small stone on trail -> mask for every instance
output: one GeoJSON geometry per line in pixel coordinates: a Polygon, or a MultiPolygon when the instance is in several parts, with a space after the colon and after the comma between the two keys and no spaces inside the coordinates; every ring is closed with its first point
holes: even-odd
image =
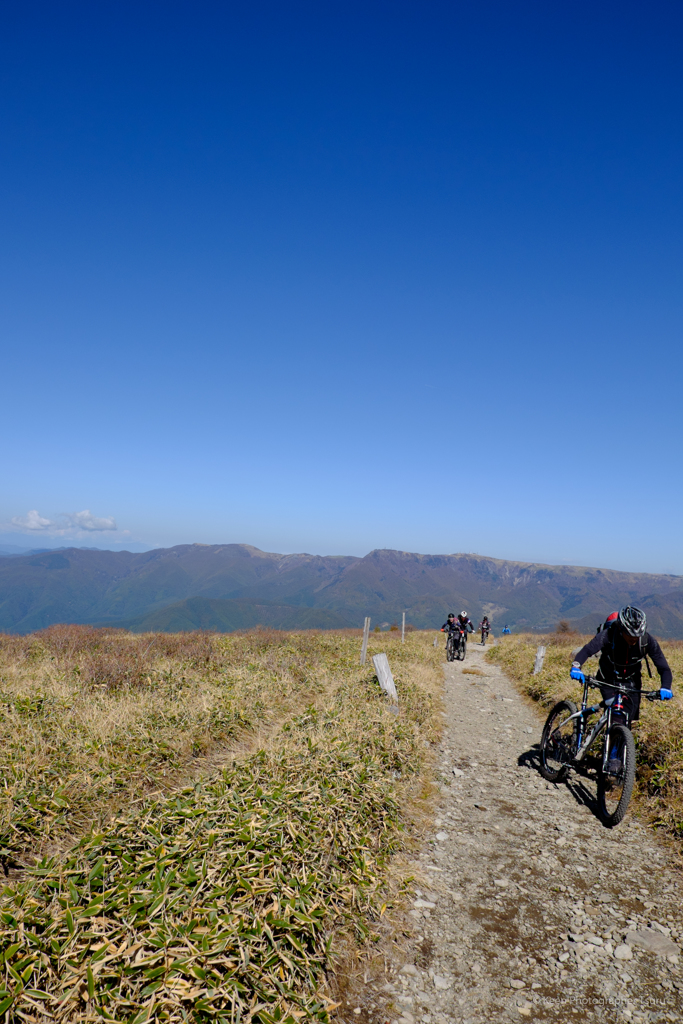
{"type": "Polygon", "coordinates": [[[629,931],[626,940],[628,944],[635,945],[662,956],[677,955],[679,951],[677,946],[666,936],[655,930],[650,928],[644,928],[634,931],[629,931]]]}
{"type": "Polygon", "coordinates": [[[452,982],[443,976],[435,974],[433,980],[434,985],[436,989],[443,990],[447,990],[452,986],[452,982]]]}
{"type": "Polygon", "coordinates": [[[614,955],[615,959],[622,960],[629,960],[633,957],[632,951],[630,946],[626,944],[621,944],[616,947],[614,951],[614,955]]]}
{"type": "Polygon", "coordinates": [[[513,979],[510,983],[511,987],[519,990],[525,988],[525,982],[521,980],[517,979],[513,979]]]}
{"type": "Polygon", "coordinates": [[[453,768],[452,770],[452,774],[457,777],[461,777],[464,776],[464,772],[461,769],[457,768],[453,768]]]}
{"type": "Polygon", "coordinates": [[[436,837],[437,841],[441,842],[447,839],[448,837],[448,833],[442,831],[438,833],[437,832],[436,837]]]}
{"type": "Polygon", "coordinates": [[[418,976],[419,972],[415,965],[411,964],[406,964],[401,968],[400,973],[405,975],[418,976]]]}

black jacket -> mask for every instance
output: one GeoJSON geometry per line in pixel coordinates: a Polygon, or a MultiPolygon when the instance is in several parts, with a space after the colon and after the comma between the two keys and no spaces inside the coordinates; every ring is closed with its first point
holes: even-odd
{"type": "Polygon", "coordinates": [[[618,625],[614,624],[591,639],[576,655],[575,660],[580,666],[590,657],[600,653],[599,670],[600,676],[606,683],[614,683],[620,680],[635,688],[640,688],[642,662],[646,654],[659,672],[661,688],[672,689],[672,672],[657,640],[648,633],[642,637],[640,642],[630,646],[625,641],[618,625]]]}

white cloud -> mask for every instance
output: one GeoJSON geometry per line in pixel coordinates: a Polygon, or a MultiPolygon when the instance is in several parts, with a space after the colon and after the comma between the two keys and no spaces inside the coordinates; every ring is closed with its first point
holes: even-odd
{"type": "Polygon", "coordinates": [[[117,525],[113,517],[97,517],[87,509],[79,512],[69,513],[61,513],[52,520],[40,515],[37,510],[31,510],[24,516],[16,516],[12,518],[10,526],[15,529],[49,533],[56,536],[77,535],[84,532],[88,533],[109,531],[118,532],[117,525]]]}
{"type": "Polygon", "coordinates": [[[83,511],[70,514],[65,514],[65,518],[69,521],[71,527],[82,530],[93,531],[117,531],[117,526],[113,517],[96,517],[88,509],[83,511]]]}
{"type": "Polygon", "coordinates": [[[37,510],[30,510],[25,517],[17,516],[12,518],[11,524],[19,528],[34,531],[44,531],[56,527],[56,524],[50,520],[40,516],[37,510]]]}

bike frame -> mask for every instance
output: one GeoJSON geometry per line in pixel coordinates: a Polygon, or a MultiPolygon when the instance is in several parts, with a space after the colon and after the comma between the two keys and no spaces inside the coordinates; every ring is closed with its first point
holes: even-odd
{"type": "MultiPolygon", "coordinates": [[[[563,726],[572,719],[577,719],[577,751],[573,759],[574,764],[582,762],[602,731],[609,733],[614,720],[630,727],[627,714],[621,710],[623,699],[628,693],[640,693],[641,696],[652,700],[659,696],[659,691],[646,691],[598,680],[587,675],[584,680],[583,698],[579,709],[562,722],[563,726]],[[615,689],[614,695],[598,705],[588,706],[588,692],[590,688],[600,689],[602,685],[615,689]],[[589,732],[588,720],[591,715],[600,711],[604,703],[605,710],[589,732]],[[615,718],[615,709],[619,719],[615,718]]],[[[606,742],[603,749],[602,770],[605,772],[609,758],[609,746],[606,742]]]]}

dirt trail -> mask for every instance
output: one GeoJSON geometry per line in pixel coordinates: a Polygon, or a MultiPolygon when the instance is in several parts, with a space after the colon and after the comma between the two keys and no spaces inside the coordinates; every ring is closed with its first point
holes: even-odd
{"type": "Polygon", "coordinates": [[[535,710],[527,706],[500,669],[485,662],[481,646],[470,641],[466,662],[445,665],[445,729],[439,751],[442,795],[432,829],[413,867],[419,891],[403,931],[409,935],[402,962],[387,963],[387,975],[366,991],[362,1007],[348,1012],[348,1019],[433,1024],[535,1020],[560,1024],[567,1021],[683,1021],[683,974],[678,946],[683,942],[682,880],[667,846],[629,815],[621,827],[608,831],[596,817],[591,784],[579,779],[557,786],[545,782],[537,771],[537,748],[542,722],[535,710]]]}

